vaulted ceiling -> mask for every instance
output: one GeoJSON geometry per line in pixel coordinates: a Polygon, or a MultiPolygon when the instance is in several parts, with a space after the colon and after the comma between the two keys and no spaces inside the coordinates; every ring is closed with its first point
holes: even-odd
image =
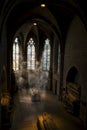
{"type": "Polygon", "coordinates": [[[16,30],[20,28],[21,25],[28,21],[29,21],[30,25],[32,24],[30,23],[37,22],[38,24],[38,28],[39,34],[44,33],[47,35],[46,32],[50,33],[50,30],[54,29],[53,30],[53,31],[64,38],[65,38],[66,34],[68,30],[68,28],[74,16],[77,15],[84,21],[84,24],[86,24],[86,17],[87,19],[86,10],[86,6],[85,0],[43,0],[45,1],[41,0],[0,0],[0,8],[2,24],[2,26],[5,21],[6,23],[4,24],[6,24],[8,35],[13,36],[16,30]],[[45,8],[41,8],[40,4],[44,2],[46,5],[46,7],[45,8]],[[47,29],[48,28],[50,29],[47,29]]]}

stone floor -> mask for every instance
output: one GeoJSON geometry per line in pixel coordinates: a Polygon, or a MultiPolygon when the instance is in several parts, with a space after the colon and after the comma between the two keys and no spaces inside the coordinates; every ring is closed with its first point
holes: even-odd
{"type": "Polygon", "coordinates": [[[57,95],[54,95],[50,92],[48,92],[44,90],[39,90],[41,98],[41,101],[39,102],[32,102],[31,99],[31,94],[32,96],[31,90],[21,89],[15,97],[14,104],[14,112],[11,119],[12,125],[11,129],[9,130],[37,130],[37,123],[36,125],[37,120],[37,116],[43,113],[43,112],[47,112],[52,116],[54,121],[59,129],[60,130],[84,130],[82,123],[82,121],[78,118],[74,116],[67,112],[66,111],[62,104],[58,101],[58,99],[57,95]]]}

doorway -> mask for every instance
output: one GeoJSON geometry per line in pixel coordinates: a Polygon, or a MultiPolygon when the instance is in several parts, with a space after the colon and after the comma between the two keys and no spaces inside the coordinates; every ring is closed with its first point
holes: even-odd
{"type": "Polygon", "coordinates": [[[75,116],[79,116],[80,112],[80,105],[81,91],[81,87],[79,83],[79,77],[78,70],[74,67],[72,67],[69,71],[66,78],[66,101],[67,107],[68,105],[70,110],[75,116]]]}

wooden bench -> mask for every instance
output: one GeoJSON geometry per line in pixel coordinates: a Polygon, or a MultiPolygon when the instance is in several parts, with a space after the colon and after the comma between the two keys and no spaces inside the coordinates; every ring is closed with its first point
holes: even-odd
{"type": "Polygon", "coordinates": [[[38,116],[37,120],[37,124],[38,130],[58,130],[58,129],[52,117],[52,116],[45,112],[46,113],[42,113],[44,114],[38,116]]]}

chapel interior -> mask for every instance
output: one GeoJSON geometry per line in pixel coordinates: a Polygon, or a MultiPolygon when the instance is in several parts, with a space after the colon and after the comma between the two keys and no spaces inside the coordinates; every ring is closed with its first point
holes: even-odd
{"type": "Polygon", "coordinates": [[[87,13],[86,0],[0,0],[0,130],[87,130],[87,13]]]}

